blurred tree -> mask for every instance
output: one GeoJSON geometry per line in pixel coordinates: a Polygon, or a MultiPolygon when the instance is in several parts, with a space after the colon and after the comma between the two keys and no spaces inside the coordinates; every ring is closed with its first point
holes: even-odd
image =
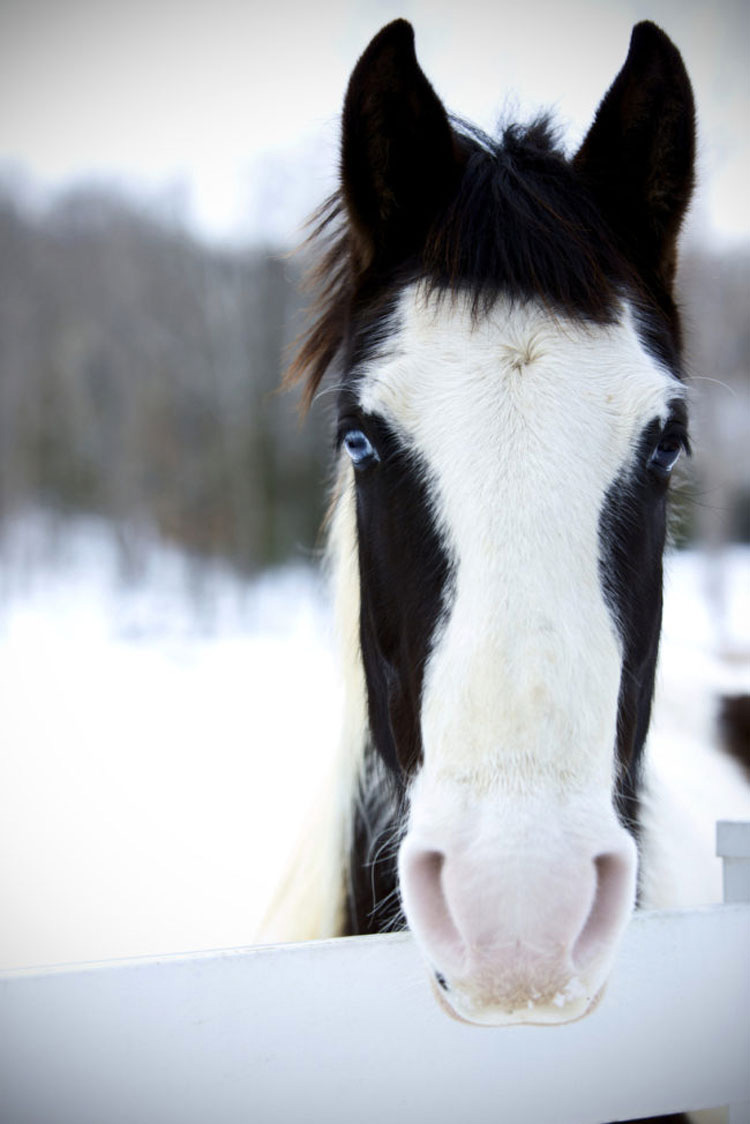
{"type": "Polygon", "coordinates": [[[28,217],[7,193],[0,201],[0,515],[38,504],[64,511],[97,512],[127,531],[122,541],[133,543],[139,528],[156,527],[162,535],[202,554],[223,556],[247,572],[311,549],[323,510],[328,451],[326,419],[316,414],[302,431],[292,402],[277,394],[283,358],[299,310],[295,275],[272,250],[217,250],[200,244],[178,228],[139,210],[110,191],[80,188],[65,195],[43,216],[28,217]]]}
{"type": "Polygon", "coordinates": [[[687,345],[693,419],[695,474],[693,507],[696,535],[715,547],[732,540],[750,541],[750,337],[747,300],[750,295],[750,253],[745,249],[715,253],[693,250],[681,262],[680,286],[687,325],[687,345]]]}
{"type": "MultiPolygon", "coordinates": [[[[59,197],[47,211],[24,212],[17,190],[0,189],[0,516],[39,505],[62,512],[96,512],[117,527],[126,567],[137,564],[139,534],[148,528],[198,554],[225,558],[246,573],[312,550],[322,517],[329,456],[328,418],[320,404],[301,426],[292,397],[277,393],[285,353],[301,321],[298,270],[269,248],[220,250],[193,240],[175,220],[143,209],[105,188],[79,187],[59,197]]],[[[693,528],[713,542],[750,533],[750,465],[746,440],[750,427],[750,330],[746,313],[750,254],[738,251],[720,257],[694,250],[683,259],[681,270],[695,406],[696,487],[693,528]]]]}

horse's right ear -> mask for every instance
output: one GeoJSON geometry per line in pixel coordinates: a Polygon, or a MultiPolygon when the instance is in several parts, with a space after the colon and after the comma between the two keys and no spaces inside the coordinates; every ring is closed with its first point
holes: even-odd
{"type": "Polygon", "coordinates": [[[342,189],[358,256],[363,267],[376,260],[393,264],[417,252],[439,207],[451,194],[460,171],[452,131],[444,108],[416,60],[413,29],[406,20],[396,20],[382,29],[365,50],[351,76],[344,105],[342,145],[342,189]]]}

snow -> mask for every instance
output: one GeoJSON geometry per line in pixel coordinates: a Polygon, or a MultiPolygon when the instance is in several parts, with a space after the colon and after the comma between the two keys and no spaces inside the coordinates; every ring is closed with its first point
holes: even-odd
{"type": "Polygon", "coordinates": [[[340,707],[333,668],[329,618],[319,581],[311,569],[289,569],[247,585],[227,571],[185,559],[178,552],[153,547],[137,583],[123,582],[115,540],[95,521],[78,521],[51,550],[43,519],[17,524],[5,543],[0,630],[0,968],[248,944],[282,870],[317,773],[336,743],[340,707]]]}
{"type": "Polygon", "coordinates": [[[651,800],[642,811],[657,845],[650,855],[648,880],[642,888],[644,905],[679,909],[722,901],[722,867],[715,850],[716,820],[750,820],[750,786],[739,764],[726,754],[716,752],[718,703],[721,696],[750,692],[750,550],[736,546],[721,554],[680,553],[671,558],[666,572],[664,621],[656,694],[649,738],[651,800]]]}
{"type": "Polygon", "coordinates": [[[677,553],[668,558],[665,570],[665,601],[656,702],[652,731],[658,735],[663,729],[673,739],[678,730],[686,737],[701,739],[708,746],[713,741],[718,697],[724,694],[750,693],[750,548],[734,546],[719,554],[677,553]]]}
{"type": "MultiPolygon", "coordinates": [[[[334,668],[329,607],[320,579],[312,568],[299,566],[246,582],[219,565],[202,563],[153,542],[123,567],[123,543],[97,520],[67,521],[62,530],[40,515],[19,519],[6,530],[0,552],[0,969],[248,945],[296,840],[296,834],[316,783],[336,747],[341,699],[334,668]]],[[[736,548],[724,555],[719,572],[696,553],[677,555],[669,568],[661,680],[665,707],[656,714],[657,726],[676,718],[685,738],[710,738],[716,690],[750,690],[750,550],[736,548]],[[717,613],[710,583],[723,591],[725,614],[717,613]]]]}

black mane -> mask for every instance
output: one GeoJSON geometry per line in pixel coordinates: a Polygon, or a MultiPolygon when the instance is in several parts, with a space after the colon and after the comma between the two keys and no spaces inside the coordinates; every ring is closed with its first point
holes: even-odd
{"type": "Polygon", "coordinates": [[[438,288],[469,291],[476,307],[486,309],[500,295],[523,299],[540,299],[556,311],[602,323],[610,319],[619,289],[633,278],[595,204],[579,182],[574,168],[559,147],[556,131],[546,114],[523,127],[515,123],[504,128],[499,138],[492,138],[461,122],[456,133],[464,170],[454,197],[439,216],[428,237],[420,267],[425,277],[438,288]]]}
{"type": "Polygon", "coordinates": [[[462,171],[457,188],[431,224],[422,246],[394,268],[392,264],[366,263],[348,221],[342,191],[335,192],[314,215],[308,243],[317,258],[308,278],[316,297],[309,325],[285,379],[287,385],[305,381],[304,402],[309,405],[326,371],[342,346],[353,309],[361,302],[420,278],[436,293],[468,292],[476,314],[487,311],[499,296],[540,300],[553,312],[598,323],[610,323],[619,299],[625,294],[638,297],[639,304],[662,308],[673,331],[677,328],[674,308],[667,292],[644,293],[643,278],[633,268],[570,159],[561,150],[552,120],[544,114],[525,126],[511,124],[494,139],[463,121],[452,119],[454,139],[462,171]]]}

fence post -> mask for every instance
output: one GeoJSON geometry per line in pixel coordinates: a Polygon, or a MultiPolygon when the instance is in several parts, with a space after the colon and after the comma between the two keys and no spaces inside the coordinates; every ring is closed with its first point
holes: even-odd
{"type": "MultiPolygon", "coordinates": [[[[725,903],[750,902],[750,822],[734,821],[718,821],[716,851],[723,861],[723,894],[725,903]]],[[[728,1109],[727,1124],[750,1124],[750,1101],[738,1104],[730,1105],[728,1109]]]]}
{"type": "Polygon", "coordinates": [[[750,902],[750,822],[736,821],[718,821],[717,826],[717,853],[723,860],[723,890],[725,903],[740,902],[750,902]]]}

